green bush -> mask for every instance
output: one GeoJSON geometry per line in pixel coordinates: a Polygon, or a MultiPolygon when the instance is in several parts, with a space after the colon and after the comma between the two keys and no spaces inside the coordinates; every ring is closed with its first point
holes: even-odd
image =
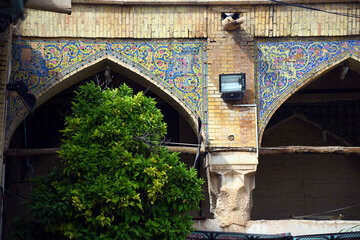
{"type": "Polygon", "coordinates": [[[102,89],[93,83],[88,83],[80,87],[72,104],[73,114],[66,118],[60,155],[64,167],[54,169],[48,176],[36,178],[36,186],[27,204],[32,216],[18,221],[14,239],[132,239],[185,239],[187,234],[193,230],[191,220],[187,212],[197,207],[202,195],[201,185],[203,181],[197,178],[196,169],[187,170],[184,164],[180,162],[177,153],[171,153],[160,144],[166,133],[166,124],[162,121],[163,117],[154,100],[141,93],[134,95],[131,88],[124,85],[116,89],[102,89]]]}

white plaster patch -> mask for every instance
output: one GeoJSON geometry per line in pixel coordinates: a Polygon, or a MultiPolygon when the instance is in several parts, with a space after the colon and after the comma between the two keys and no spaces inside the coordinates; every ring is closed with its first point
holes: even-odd
{"type": "Polygon", "coordinates": [[[258,220],[256,221],[248,221],[246,228],[246,233],[267,234],[277,234],[281,233],[290,232],[293,236],[306,235],[316,234],[337,233],[351,230],[354,227],[360,225],[360,221],[329,220],[322,221],[308,220],[258,220]]]}

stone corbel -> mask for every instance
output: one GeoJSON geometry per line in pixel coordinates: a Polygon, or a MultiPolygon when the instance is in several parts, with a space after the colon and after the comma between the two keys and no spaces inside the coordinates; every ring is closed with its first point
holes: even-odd
{"type": "Polygon", "coordinates": [[[252,191],[255,187],[255,175],[257,163],[257,157],[256,153],[232,152],[224,152],[220,153],[211,153],[209,157],[210,171],[210,199],[211,209],[214,214],[215,219],[221,228],[227,231],[244,231],[248,220],[250,219],[250,215],[252,204],[252,191]]]}

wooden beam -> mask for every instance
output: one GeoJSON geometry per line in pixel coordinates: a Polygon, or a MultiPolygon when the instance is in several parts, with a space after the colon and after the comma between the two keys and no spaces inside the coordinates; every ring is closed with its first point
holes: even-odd
{"type": "MultiPolygon", "coordinates": [[[[168,146],[166,147],[170,150],[168,151],[174,152],[178,152],[187,154],[191,154],[196,155],[197,151],[197,147],[191,147],[175,146],[168,146]]],[[[202,147],[200,150],[200,153],[204,153],[205,151],[202,147]]]]}
{"type": "Polygon", "coordinates": [[[254,147],[211,147],[206,150],[209,152],[255,152],[258,150],[254,147]]]}
{"type": "MultiPolygon", "coordinates": [[[[62,150],[59,148],[44,148],[40,149],[8,149],[5,154],[5,156],[9,157],[13,156],[22,157],[27,156],[48,155],[52,155],[56,154],[57,151],[62,150]]],[[[168,150],[172,152],[179,152],[189,154],[196,154],[197,152],[197,148],[195,147],[189,147],[171,146],[167,146],[168,150]]],[[[205,152],[203,148],[200,152],[203,153],[205,152]]]]}
{"type": "Polygon", "coordinates": [[[360,152],[360,147],[355,147],[335,146],[283,146],[279,147],[261,147],[259,153],[261,155],[278,154],[282,154],[303,153],[315,153],[322,154],[333,153],[337,153],[346,154],[355,153],[359,154],[360,152]]]}
{"type": "Polygon", "coordinates": [[[360,93],[360,89],[359,88],[343,89],[339,88],[341,89],[336,88],[338,89],[319,89],[301,90],[296,93],[299,94],[338,94],[349,93],[353,94],[360,93]]]}
{"type": "MultiPolygon", "coordinates": [[[[277,4],[268,0],[175,0],[177,1],[169,0],[159,0],[155,1],[143,0],[72,0],[72,4],[101,4],[108,5],[106,4],[117,5],[219,5],[224,6],[229,5],[233,6],[234,5],[245,5],[266,4],[277,4]]],[[[310,3],[334,3],[338,2],[343,3],[344,0],[326,0],[328,1],[322,0],[287,0],[286,3],[297,3],[301,4],[310,3]]]]}
{"type": "MultiPolygon", "coordinates": [[[[307,153],[314,153],[321,154],[334,153],[349,154],[353,153],[360,154],[360,147],[331,146],[282,146],[278,147],[261,147],[259,153],[260,155],[279,154],[307,153]]],[[[45,148],[41,149],[9,149],[5,152],[5,156],[9,157],[14,156],[20,157],[27,156],[46,155],[50,155],[57,154],[55,153],[61,149],[59,148],[45,148]]],[[[179,152],[187,154],[196,154],[197,150],[197,147],[171,146],[166,147],[172,152],[179,152]]],[[[235,151],[242,152],[256,152],[256,148],[247,148],[210,148],[206,151],[211,152],[235,151]]],[[[200,152],[204,154],[205,150],[203,147],[200,152]]]]}

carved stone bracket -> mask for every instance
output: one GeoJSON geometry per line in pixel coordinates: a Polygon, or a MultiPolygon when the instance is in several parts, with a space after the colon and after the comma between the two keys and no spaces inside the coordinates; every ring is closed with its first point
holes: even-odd
{"type": "Polygon", "coordinates": [[[244,231],[248,220],[250,219],[250,215],[252,204],[252,191],[255,187],[255,175],[257,164],[257,153],[241,152],[218,152],[209,154],[210,178],[210,197],[211,211],[214,212],[215,219],[221,228],[227,231],[244,231]]]}

